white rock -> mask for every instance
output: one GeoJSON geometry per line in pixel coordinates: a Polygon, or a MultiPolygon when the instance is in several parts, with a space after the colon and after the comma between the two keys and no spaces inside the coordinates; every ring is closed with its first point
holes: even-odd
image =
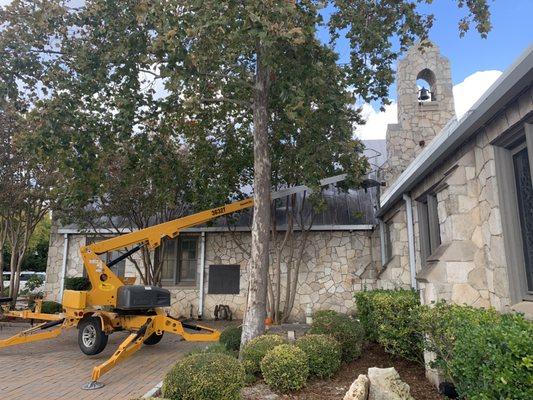
{"type": "Polygon", "coordinates": [[[414,400],[410,393],[409,385],[402,381],[397,371],[393,367],[389,368],[374,368],[368,368],[368,377],[370,381],[370,387],[368,400],[414,400]]]}
{"type": "Polygon", "coordinates": [[[357,379],[353,382],[342,400],[367,400],[368,395],[369,391],[369,380],[366,375],[360,374],[357,379]]]}

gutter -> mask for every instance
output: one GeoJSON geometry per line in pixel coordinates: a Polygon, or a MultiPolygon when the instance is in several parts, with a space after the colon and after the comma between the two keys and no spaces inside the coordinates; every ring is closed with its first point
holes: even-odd
{"type": "Polygon", "coordinates": [[[63,256],[61,269],[60,282],[60,286],[58,296],[58,303],[62,303],[64,289],[67,266],[68,249],[69,241],[69,235],[68,233],[64,233],[64,237],[63,256]]]}
{"type": "Polygon", "coordinates": [[[408,192],[445,159],[455,152],[460,146],[474,135],[507,105],[511,101],[533,82],[533,45],[530,45],[518,59],[497,80],[459,121],[451,120],[445,127],[413,161],[400,176],[380,198],[380,208],[377,212],[376,217],[383,216],[396,202],[402,198],[403,194],[408,192]]]}
{"type": "MultiPolygon", "coordinates": [[[[371,224],[354,224],[352,225],[320,225],[312,226],[310,230],[313,231],[364,231],[373,230],[374,226],[371,224]]],[[[220,232],[228,232],[232,231],[243,232],[251,232],[251,227],[242,227],[242,226],[229,229],[228,227],[193,227],[184,229],[179,232],[185,233],[220,232]]],[[[79,234],[88,235],[97,233],[100,234],[117,234],[117,231],[108,229],[88,230],[72,228],[59,228],[57,233],[64,234],[79,234]]],[[[129,229],[123,228],[119,233],[126,233],[133,232],[129,229]]],[[[277,228],[280,231],[285,231],[288,227],[282,226],[277,228]]],[[[301,229],[300,228],[294,227],[295,232],[301,229]]]]}

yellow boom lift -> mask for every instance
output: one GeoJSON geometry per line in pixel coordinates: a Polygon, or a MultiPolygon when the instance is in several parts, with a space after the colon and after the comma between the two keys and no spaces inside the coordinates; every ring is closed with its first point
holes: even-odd
{"type": "MultiPolygon", "coordinates": [[[[0,348],[58,337],[64,330],[78,327],[78,344],[82,352],[88,355],[94,355],[103,351],[107,345],[108,335],[116,331],[126,330],[131,333],[120,345],[110,358],[93,369],[91,381],[82,387],[88,390],[101,388],[105,385],[98,381],[101,376],[110,370],[118,363],[134,354],[142,345],[154,345],[159,343],[165,332],[180,335],[185,341],[217,341],[220,335],[219,331],[203,325],[190,324],[168,315],[163,308],[170,306],[170,292],[163,288],[155,286],[134,285],[135,278],[119,278],[109,268],[144,247],[152,250],[160,246],[162,238],[176,238],[183,229],[202,224],[215,218],[245,209],[253,206],[253,199],[249,198],[244,200],[201,212],[81,247],[80,251],[85,268],[92,287],[89,291],[64,290],[61,314],[49,314],[41,312],[41,301],[38,301],[34,310],[9,311],[5,309],[3,315],[11,317],[45,321],[12,337],[0,341],[0,348]],[[128,251],[106,264],[100,257],[108,252],[129,248],[128,251]]],[[[310,189],[304,185],[278,191],[271,194],[271,200],[310,189]]],[[[323,186],[345,180],[346,174],[323,179],[319,184],[323,186]]],[[[8,303],[12,299],[0,299],[0,303],[8,303]]]]}

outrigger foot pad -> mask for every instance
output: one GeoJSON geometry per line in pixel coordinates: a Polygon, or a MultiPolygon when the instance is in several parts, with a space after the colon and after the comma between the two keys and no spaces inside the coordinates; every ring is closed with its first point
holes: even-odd
{"type": "Polygon", "coordinates": [[[92,381],[82,386],[82,390],[96,390],[101,388],[105,386],[105,384],[101,382],[96,381],[92,381]]]}

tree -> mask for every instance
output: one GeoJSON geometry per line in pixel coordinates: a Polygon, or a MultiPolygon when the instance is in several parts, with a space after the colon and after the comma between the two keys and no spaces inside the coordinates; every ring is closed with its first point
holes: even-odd
{"type": "Polygon", "coordinates": [[[37,122],[33,113],[21,113],[8,104],[1,104],[0,109],[0,194],[0,218],[4,223],[5,240],[9,247],[10,256],[9,263],[11,273],[9,288],[9,294],[14,305],[18,296],[20,280],[21,266],[29,246],[31,238],[37,226],[43,219],[48,212],[54,199],[54,188],[56,184],[57,174],[49,170],[34,157],[26,151],[24,144],[34,130],[37,122]]]}
{"type": "MultiPolygon", "coordinates": [[[[348,39],[350,46],[350,63],[337,68],[343,78],[343,90],[352,92],[361,100],[387,102],[388,88],[393,80],[393,62],[416,39],[425,39],[434,17],[419,12],[417,5],[431,0],[393,0],[271,1],[251,2],[130,0],[119,4],[102,0],[87,1],[83,7],[73,10],[59,0],[44,1],[37,6],[26,1],[15,1],[2,16],[8,27],[0,35],[7,51],[6,65],[13,66],[20,60],[38,64],[33,70],[24,65],[22,78],[28,80],[45,78],[54,83],[55,97],[64,100],[57,102],[91,111],[77,113],[75,124],[62,114],[60,120],[70,134],[62,137],[74,141],[81,168],[91,165],[93,143],[102,143],[112,134],[131,134],[140,113],[155,114],[172,125],[179,136],[188,130],[187,124],[207,125],[210,129],[207,134],[191,129],[192,133],[207,138],[194,140],[205,149],[219,148],[230,141],[221,131],[233,120],[237,131],[252,133],[254,164],[253,173],[255,197],[251,257],[249,268],[250,285],[243,332],[243,343],[263,332],[266,300],[266,282],[269,260],[271,165],[270,148],[275,105],[286,95],[295,106],[303,94],[287,86],[285,91],[275,91],[276,83],[290,82],[293,71],[283,67],[291,63],[291,54],[315,42],[316,26],[325,25],[329,29],[332,49],[341,35],[348,39]],[[138,75],[143,70],[164,82],[169,94],[164,101],[155,103],[140,94],[138,75]],[[333,11],[328,21],[322,21],[321,11],[327,6],[333,11]],[[48,58],[36,59],[35,53],[47,52],[48,58]],[[214,131],[220,135],[215,139],[208,135],[214,131]]],[[[490,28],[487,0],[457,0],[457,4],[467,10],[459,28],[462,34],[473,22],[483,36],[490,28]]],[[[321,65],[321,59],[301,57],[298,72],[321,65]]],[[[328,137],[314,136],[314,146],[329,144],[328,137]]],[[[98,176],[87,185],[98,185],[98,176]]],[[[318,73],[330,73],[332,68],[326,68],[318,73]]],[[[295,120],[295,128],[303,121],[295,120]]]]}

